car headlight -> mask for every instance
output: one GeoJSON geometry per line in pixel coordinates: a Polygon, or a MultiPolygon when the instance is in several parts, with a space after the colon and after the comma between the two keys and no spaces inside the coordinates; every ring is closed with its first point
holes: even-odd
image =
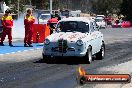
{"type": "Polygon", "coordinates": [[[77,40],[77,43],[76,41],[77,45],[82,46],[83,45],[83,41],[81,40],[77,40]]]}
{"type": "Polygon", "coordinates": [[[45,39],[44,44],[47,45],[51,42],[50,41],[49,39],[45,39]]]}

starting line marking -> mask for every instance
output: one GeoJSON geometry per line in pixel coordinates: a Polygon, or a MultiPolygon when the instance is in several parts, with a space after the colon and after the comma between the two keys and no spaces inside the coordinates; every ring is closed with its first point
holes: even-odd
{"type": "Polygon", "coordinates": [[[34,42],[33,47],[25,47],[24,48],[23,43],[14,43],[14,47],[9,47],[7,43],[4,43],[7,45],[3,46],[0,46],[0,56],[5,55],[13,54],[18,53],[30,51],[41,49],[43,49],[43,44],[39,43],[35,44],[34,42]]]}
{"type": "Polygon", "coordinates": [[[37,48],[33,49],[25,50],[13,52],[2,54],[0,54],[0,56],[12,54],[18,53],[31,51],[36,50],[43,49],[41,48],[37,48]]]}

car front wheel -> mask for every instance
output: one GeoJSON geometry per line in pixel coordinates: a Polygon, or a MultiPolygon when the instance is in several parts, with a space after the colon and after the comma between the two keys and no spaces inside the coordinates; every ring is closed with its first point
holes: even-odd
{"type": "Polygon", "coordinates": [[[88,49],[85,57],[88,62],[91,63],[92,61],[92,47],[90,45],[88,49]]]}
{"type": "Polygon", "coordinates": [[[43,55],[43,59],[46,63],[50,58],[51,57],[44,55],[43,55]]]}
{"type": "Polygon", "coordinates": [[[100,50],[96,55],[96,59],[99,60],[100,60],[104,59],[105,55],[105,44],[103,43],[100,50]]]}

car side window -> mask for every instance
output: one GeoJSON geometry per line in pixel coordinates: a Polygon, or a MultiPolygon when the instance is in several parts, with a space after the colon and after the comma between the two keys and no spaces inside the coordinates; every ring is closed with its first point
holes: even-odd
{"type": "Polygon", "coordinates": [[[89,24],[84,22],[79,22],[78,25],[78,29],[82,32],[89,32],[89,24]]]}

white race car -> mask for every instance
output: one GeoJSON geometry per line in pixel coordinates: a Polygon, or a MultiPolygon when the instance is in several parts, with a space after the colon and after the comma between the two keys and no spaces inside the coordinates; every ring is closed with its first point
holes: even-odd
{"type": "Polygon", "coordinates": [[[95,20],[98,26],[102,28],[106,28],[106,23],[103,17],[99,17],[95,18],[95,20]]]}
{"type": "Polygon", "coordinates": [[[96,55],[96,59],[103,59],[105,54],[105,46],[104,42],[103,35],[98,29],[94,20],[89,18],[83,17],[68,17],[70,18],[65,18],[58,22],[56,29],[57,31],[56,33],[52,34],[45,39],[44,42],[44,46],[42,56],[43,54],[43,59],[46,60],[52,56],[53,57],[85,57],[86,60],[90,62],[91,62],[93,58],[91,57],[94,55],[96,55]]]}

